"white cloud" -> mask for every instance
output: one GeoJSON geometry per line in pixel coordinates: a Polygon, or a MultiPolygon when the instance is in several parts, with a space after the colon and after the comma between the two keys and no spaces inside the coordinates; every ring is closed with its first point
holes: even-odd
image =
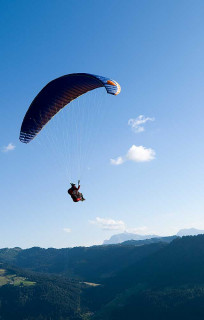
{"type": "Polygon", "coordinates": [[[146,117],[143,115],[139,115],[138,117],[134,119],[132,118],[128,120],[128,125],[131,126],[132,130],[136,133],[139,133],[144,131],[145,130],[143,125],[147,122],[149,121],[153,121],[155,120],[154,118],[146,117]]]}
{"type": "Polygon", "coordinates": [[[131,161],[138,162],[145,162],[153,160],[155,157],[155,152],[154,150],[150,148],[146,148],[142,146],[140,146],[132,145],[132,146],[128,151],[126,157],[126,159],[131,161]]]}
{"type": "Polygon", "coordinates": [[[124,161],[125,160],[121,157],[117,157],[119,158],[109,160],[111,161],[111,164],[115,165],[119,165],[123,163],[124,161]]]}
{"type": "Polygon", "coordinates": [[[126,226],[125,222],[121,220],[116,220],[109,218],[104,218],[96,217],[95,220],[91,220],[88,222],[94,225],[95,225],[103,230],[110,231],[116,231],[130,233],[141,235],[153,234],[157,234],[151,230],[146,226],[135,227],[130,227],[126,226]]]}
{"type": "Polygon", "coordinates": [[[104,218],[96,217],[97,218],[89,223],[94,224],[98,226],[104,230],[116,230],[125,231],[126,227],[125,228],[125,223],[121,220],[116,220],[108,218],[104,218]]]}
{"type": "Polygon", "coordinates": [[[154,159],[156,154],[154,150],[150,148],[146,148],[142,146],[140,146],[132,145],[125,156],[123,157],[120,156],[115,159],[112,159],[110,160],[111,164],[115,165],[119,165],[127,161],[140,162],[146,162],[150,161],[154,159]]]}
{"type": "Polygon", "coordinates": [[[69,228],[63,228],[63,231],[67,232],[65,233],[70,233],[71,231],[71,229],[69,228]]]}
{"type": "Polygon", "coordinates": [[[8,145],[2,148],[2,152],[8,152],[14,150],[16,148],[14,144],[13,146],[13,143],[9,143],[8,145]]]}

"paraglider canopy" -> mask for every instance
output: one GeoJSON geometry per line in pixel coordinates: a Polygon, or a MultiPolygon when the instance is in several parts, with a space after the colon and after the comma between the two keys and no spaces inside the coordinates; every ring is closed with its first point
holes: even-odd
{"type": "Polygon", "coordinates": [[[49,82],[39,93],[35,98],[31,104],[25,116],[21,127],[20,136],[20,141],[24,143],[29,143],[41,130],[49,121],[53,117],[63,108],[73,100],[86,93],[97,88],[104,87],[109,94],[115,95],[119,94],[121,89],[119,84],[115,81],[111,79],[100,76],[90,74],[86,73],[77,73],[65,75],[49,82]]]}

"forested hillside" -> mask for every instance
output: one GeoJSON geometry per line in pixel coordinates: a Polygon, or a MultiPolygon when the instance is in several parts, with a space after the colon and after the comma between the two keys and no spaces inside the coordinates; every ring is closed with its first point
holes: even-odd
{"type": "Polygon", "coordinates": [[[0,275],[0,319],[4,320],[20,320],[24,319],[31,320],[37,319],[42,320],[52,319],[55,320],[62,319],[60,320],[71,319],[78,320],[82,319],[80,309],[80,290],[84,286],[76,281],[58,276],[52,276],[43,274],[39,274],[20,269],[14,268],[1,264],[0,275]]]}
{"type": "Polygon", "coordinates": [[[99,281],[104,278],[112,276],[120,270],[159,250],[166,244],[161,241],[157,243],[153,243],[150,245],[144,245],[146,242],[135,241],[134,245],[130,244],[124,245],[97,246],[89,247],[81,247],[61,249],[43,249],[38,247],[34,247],[30,249],[22,250],[18,248],[10,249],[0,249],[0,262],[4,262],[22,268],[26,268],[37,272],[61,274],[74,278],[89,281],[99,281]]]}
{"type": "Polygon", "coordinates": [[[113,277],[104,281],[102,286],[86,292],[86,296],[92,309],[99,310],[94,319],[131,319],[131,315],[135,314],[140,319],[150,319],[154,313],[153,319],[184,319],[200,319],[204,318],[204,311],[203,307],[204,301],[204,235],[194,237],[186,237],[175,240],[167,246],[163,247],[158,251],[123,270],[113,277]]]}
{"type": "Polygon", "coordinates": [[[0,320],[31,320],[35,319],[48,320],[82,320],[124,320],[175,319],[200,320],[204,318],[204,235],[178,238],[169,243],[152,243],[144,245],[123,244],[114,246],[101,246],[86,248],[60,249],[49,249],[33,248],[25,250],[17,248],[0,250],[1,269],[0,276],[0,320]]]}

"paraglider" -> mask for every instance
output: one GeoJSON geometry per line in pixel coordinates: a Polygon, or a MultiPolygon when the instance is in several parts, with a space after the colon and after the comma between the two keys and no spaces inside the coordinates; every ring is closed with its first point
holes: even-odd
{"type": "MultiPolygon", "coordinates": [[[[20,141],[26,144],[33,140],[53,117],[61,110],[72,101],[76,99],[80,96],[92,90],[102,87],[104,87],[109,94],[116,95],[120,93],[121,89],[119,84],[114,80],[101,76],[85,73],[75,73],[62,76],[49,82],[37,95],[32,102],[26,113],[22,123],[19,137],[20,141]]],[[[85,200],[82,194],[79,192],[80,184],[78,184],[78,189],[74,183],[71,183],[71,187],[68,192],[74,202],[83,201],[85,200]]]]}
{"type": "Polygon", "coordinates": [[[71,184],[71,188],[69,190],[68,188],[68,193],[71,197],[74,202],[85,201],[85,198],[84,198],[82,193],[79,192],[80,186],[80,179],[78,182],[78,187],[75,187],[77,186],[73,183],[69,183],[71,184]]]}

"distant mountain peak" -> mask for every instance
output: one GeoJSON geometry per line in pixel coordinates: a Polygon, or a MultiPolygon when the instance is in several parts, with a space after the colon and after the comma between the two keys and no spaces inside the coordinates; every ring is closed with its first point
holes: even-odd
{"type": "Polygon", "coordinates": [[[192,236],[200,234],[204,234],[204,230],[200,230],[195,228],[190,228],[188,229],[181,229],[177,234],[177,236],[181,236],[180,237],[184,236],[188,236],[192,235],[192,236]]]}
{"type": "Polygon", "coordinates": [[[109,240],[105,240],[103,243],[104,245],[113,244],[118,244],[126,241],[133,240],[144,240],[158,237],[160,236],[154,235],[141,235],[132,233],[124,232],[125,233],[118,234],[111,236],[109,240]]]}

